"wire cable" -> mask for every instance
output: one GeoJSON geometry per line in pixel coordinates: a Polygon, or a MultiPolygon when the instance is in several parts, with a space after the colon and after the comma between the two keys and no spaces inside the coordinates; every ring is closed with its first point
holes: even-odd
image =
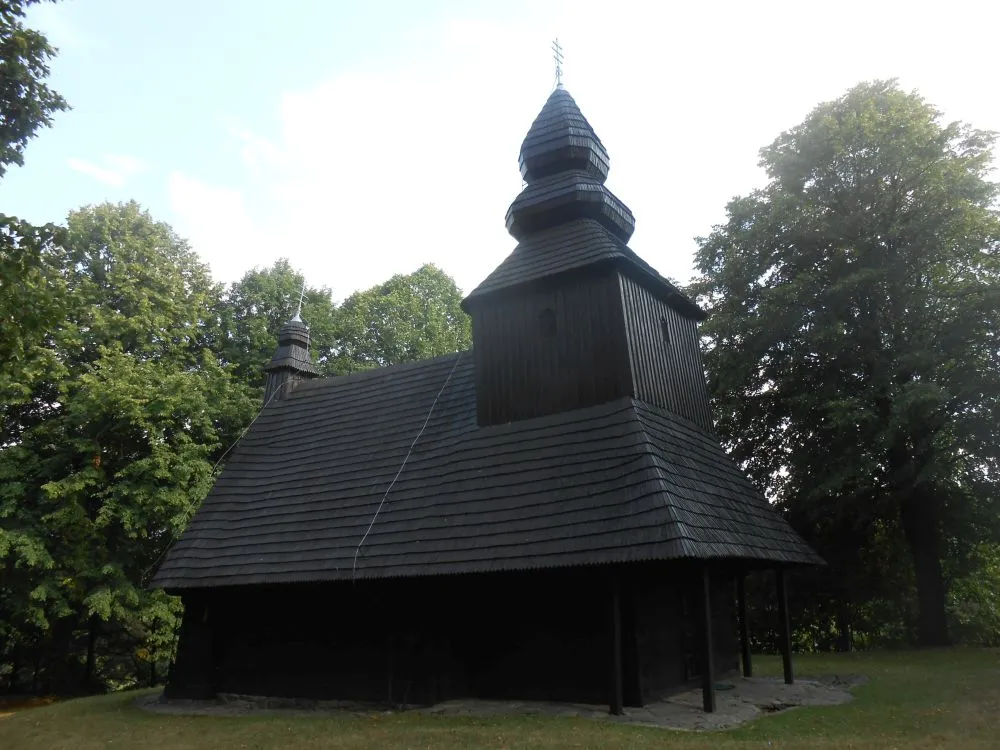
{"type": "Polygon", "coordinates": [[[365,533],[357,546],[354,557],[352,569],[352,581],[356,576],[358,556],[363,545],[367,539],[381,511],[390,492],[399,478],[415,447],[427,426],[440,397],[449,383],[464,352],[460,352],[457,357],[443,384],[437,393],[431,405],[420,429],[411,444],[398,470],[384,493],[369,525],[365,533]]]}

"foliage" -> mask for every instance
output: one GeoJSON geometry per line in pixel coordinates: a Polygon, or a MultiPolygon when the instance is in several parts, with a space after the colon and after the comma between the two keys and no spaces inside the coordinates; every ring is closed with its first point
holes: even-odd
{"type": "Polygon", "coordinates": [[[0,179],[10,164],[22,165],[24,148],[29,140],[36,135],[38,128],[50,125],[54,113],[68,109],[68,105],[60,95],[49,88],[45,81],[49,74],[48,62],[56,53],[43,35],[22,25],[25,10],[40,0],[0,0],[0,179]]]}
{"type": "MultiPolygon", "coordinates": [[[[439,748],[711,748],[725,750],[774,747],[789,750],[849,748],[985,748],[995,746],[995,719],[1000,690],[996,675],[1000,665],[1000,652],[980,649],[952,649],[915,652],[815,655],[796,658],[798,675],[868,675],[870,682],[854,690],[855,700],[844,705],[783,711],[762,717],[743,727],[722,732],[675,731],[584,717],[527,716],[445,717],[416,712],[345,712],[331,716],[254,715],[237,718],[221,716],[167,716],[146,712],[134,706],[136,692],[74,700],[21,711],[0,721],[0,746],[34,750],[70,746],[83,750],[112,747],[205,748],[384,748],[434,747],[439,748]]],[[[761,675],[781,675],[779,658],[754,658],[755,672],[761,675]]]]}
{"type": "Polygon", "coordinates": [[[697,264],[701,275],[690,290],[711,313],[702,330],[718,431],[756,481],[788,511],[789,519],[831,562],[831,577],[817,588],[855,610],[884,597],[899,598],[903,547],[911,559],[917,606],[916,634],[922,643],[944,643],[947,561],[996,536],[1000,443],[1000,225],[995,205],[997,186],[987,180],[994,136],[959,123],[941,125],[939,113],[917,95],[904,93],[892,81],[858,85],[838,100],[818,106],[801,125],[782,135],[760,155],[770,181],[766,187],[729,203],[727,222],[699,241],[697,264]]]}
{"type": "Polygon", "coordinates": [[[48,331],[62,319],[64,314],[65,282],[61,274],[63,230],[52,225],[37,228],[13,217],[0,215],[0,406],[0,447],[16,439],[19,424],[25,420],[31,410],[31,391],[25,384],[32,381],[39,371],[56,366],[45,343],[48,331]]]}
{"type": "MultiPolygon", "coordinates": [[[[8,443],[16,426],[9,421],[10,410],[24,405],[31,398],[22,385],[34,370],[50,366],[41,347],[46,331],[61,318],[62,281],[59,276],[60,229],[54,226],[35,227],[16,218],[0,214],[0,406],[0,447],[8,443]]],[[[48,73],[47,62],[54,53],[44,36],[22,24],[25,9],[37,0],[0,0],[0,179],[10,164],[22,165],[24,146],[39,128],[50,125],[52,113],[66,108],[66,103],[44,83],[48,73]]]]}
{"type": "Polygon", "coordinates": [[[949,592],[948,611],[952,631],[961,643],[1000,647],[1000,545],[979,545],[974,554],[975,560],[969,571],[954,578],[949,592]]]}
{"type": "Polygon", "coordinates": [[[432,264],[426,264],[410,275],[397,274],[382,284],[348,297],[337,310],[336,333],[336,350],[327,366],[328,371],[337,374],[373,367],[395,365],[468,349],[471,345],[471,328],[468,316],[460,309],[461,293],[453,279],[432,264]]]}
{"type": "Polygon", "coordinates": [[[152,570],[211,486],[213,463],[253,415],[256,403],[247,387],[235,381],[206,346],[207,334],[220,291],[196,257],[173,232],[131,203],[87,208],[70,215],[67,232],[64,305],[65,321],[46,336],[54,367],[40,370],[29,384],[37,417],[22,426],[16,441],[0,451],[0,519],[0,552],[8,572],[0,589],[3,608],[16,614],[5,637],[3,662],[35,662],[35,686],[97,679],[97,651],[132,654],[133,661],[157,663],[170,657],[179,604],[147,586],[152,570]],[[84,664],[73,666],[80,638],[86,640],[84,664]]]}

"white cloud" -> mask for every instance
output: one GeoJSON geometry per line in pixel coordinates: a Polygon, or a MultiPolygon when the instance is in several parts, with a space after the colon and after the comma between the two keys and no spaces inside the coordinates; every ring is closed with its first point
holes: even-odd
{"type": "MultiPolygon", "coordinates": [[[[478,70],[458,69],[443,76],[426,75],[426,71],[347,72],[307,89],[287,92],[278,104],[280,133],[271,141],[245,128],[230,128],[252,183],[244,178],[240,188],[203,185],[190,175],[173,175],[169,191],[178,229],[209,262],[217,279],[231,281],[255,263],[268,264],[284,254],[316,285],[328,284],[339,297],[430,261],[439,264],[469,290],[514,246],[503,226],[503,213],[522,185],[517,168],[517,147],[533,116],[517,105],[518,93],[493,73],[493,80],[476,80],[478,70]],[[228,233],[226,223],[239,220],[253,230],[228,233]],[[267,207],[256,214],[246,208],[251,200],[267,207]]],[[[533,104],[538,108],[547,92],[542,84],[533,104]]],[[[448,31],[460,43],[466,36],[448,31]]],[[[492,44],[498,47],[504,40],[502,33],[492,44]]]]}
{"type": "Polygon", "coordinates": [[[1000,128],[1000,104],[981,93],[989,88],[991,46],[986,32],[963,30],[962,56],[925,54],[962,23],[898,8],[844,2],[836,14],[797,3],[675,5],[616,3],[614,12],[588,12],[582,0],[542,6],[515,26],[473,18],[413,29],[405,39],[415,52],[379,63],[380,68],[345,70],[315,85],[288,91],[276,104],[279,126],[274,137],[264,137],[252,123],[228,130],[247,168],[224,186],[201,185],[193,176],[174,175],[171,192],[178,225],[223,281],[237,278],[254,263],[268,264],[285,255],[316,285],[329,284],[339,297],[430,261],[442,266],[468,292],[515,246],[503,227],[504,213],[522,186],[517,165],[518,145],[551,89],[550,39],[558,33],[565,51],[566,84],[608,148],[612,161],[609,185],[638,216],[632,247],[662,272],[683,281],[691,277],[695,238],[723,219],[726,202],[763,182],[757,150],[797,123],[819,102],[834,98],[862,79],[899,76],[904,87],[916,87],[950,115],[986,128],[1000,128]],[[183,183],[187,198],[174,196],[183,183]]]}
{"type": "Polygon", "coordinates": [[[104,154],[101,159],[104,165],[74,157],[67,159],[67,166],[76,171],[89,176],[107,186],[119,188],[125,186],[130,178],[144,170],[145,166],[143,162],[137,159],[127,156],[111,154],[104,154]]]}
{"type": "Polygon", "coordinates": [[[277,257],[248,208],[242,192],[235,189],[208,185],[193,177],[177,171],[169,174],[167,189],[171,208],[181,219],[174,228],[184,236],[209,264],[216,280],[234,280],[255,265],[269,266],[277,257]]]}

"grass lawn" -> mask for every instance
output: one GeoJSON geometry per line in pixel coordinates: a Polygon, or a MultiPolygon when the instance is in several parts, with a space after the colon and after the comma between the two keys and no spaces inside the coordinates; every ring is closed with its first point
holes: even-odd
{"type": "MultiPolygon", "coordinates": [[[[534,717],[476,719],[398,714],[371,718],[193,717],[153,715],[131,707],[137,692],[73,700],[19,711],[0,720],[0,747],[4,750],[90,750],[94,748],[161,748],[168,750],[315,748],[718,748],[1000,748],[1000,649],[952,649],[932,651],[797,657],[798,673],[865,673],[872,680],[855,690],[856,700],[843,706],[797,709],[764,717],[744,728],[714,733],[688,733],[618,725],[590,720],[534,717]]],[[[758,657],[755,668],[758,673],[780,674],[780,661],[758,657]]]]}

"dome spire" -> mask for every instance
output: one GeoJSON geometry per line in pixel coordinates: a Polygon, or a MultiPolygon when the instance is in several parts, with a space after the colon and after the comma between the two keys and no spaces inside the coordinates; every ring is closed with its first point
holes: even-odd
{"type": "MultiPolygon", "coordinates": [[[[568,91],[560,84],[551,94],[529,130],[522,144],[519,161],[521,174],[527,185],[509,208],[506,219],[507,230],[519,241],[529,234],[577,219],[595,219],[622,242],[627,242],[634,230],[634,218],[627,206],[604,186],[609,170],[609,156],[604,146],[568,91]]],[[[561,57],[557,57],[557,71],[561,77],[561,57]]]]}
{"type": "Polygon", "coordinates": [[[276,399],[282,398],[299,381],[319,376],[319,371],[313,363],[309,350],[311,341],[308,326],[302,321],[301,312],[305,289],[305,282],[303,282],[298,308],[294,317],[282,326],[278,335],[278,345],[274,352],[270,361],[263,368],[266,374],[264,401],[265,405],[276,399]]]}

